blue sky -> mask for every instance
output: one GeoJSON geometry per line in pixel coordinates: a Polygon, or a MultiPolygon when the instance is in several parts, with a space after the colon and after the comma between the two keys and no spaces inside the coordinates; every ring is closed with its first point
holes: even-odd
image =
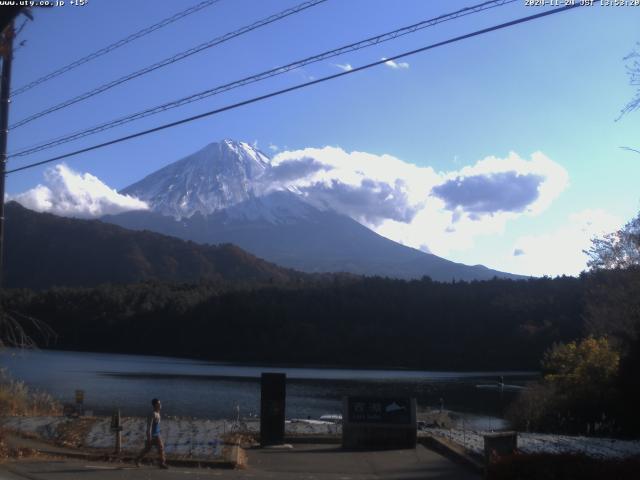
{"type": "MultiPolygon", "coordinates": [[[[462,202],[457,214],[446,207],[449,197],[406,220],[373,218],[353,209],[353,216],[390,238],[465,263],[536,275],[577,274],[585,261],[579,253],[593,233],[621,226],[640,210],[640,155],[618,148],[622,146],[640,147],[637,131],[640,113],[632,113],[615,122],[620,110],[632,97],[623,59],[639,40],[640,7],[582,7],[400,60],[408,64],[406,69],[382,66],[156,134],[66,160],[70,172],[89,173],[111,188],[120,189],[153,171],[224,137],[254,143],[269,155],[290,151],[279,162],[313,154],[322,162],[373,163],[383,155],[423,168],[425,187],[412,190],[412,195],[428,194],[433,185],[471,176],[492,176],[493,184],[482,186],[489,195],[505,186],[495,182],[525,175],[546,178],[548,194],[531,208],[496,207],[476,214],[462,202]]],[[[332,0],[255,31],[10,132],[11,151],[352,42],[480,2],[427,0],[332,0]]],[[[216,4],[13,99],[10,123],[137,69],[299,3],[291,0],[221,0],[216,4]]],[[[83,7],[67,6],[35,11],[35,21],[27,24],[19,39],[27,42],[15,55],[13,84],[16,88],[59,67],[198,2],[194,1],[91,0],[83,7]]],[[[488,26],[542,11],[540,7],[525,7],[523,1],[442,24],[393,41],[326,61],[26,158],[9,161],[10,168],[225,105],[280,88],[341,71],[335,64],[357,66],[488,26]]],[[[9,175],[6,189],[13,196],[47,182],[43,175],[49,166],[9,175]]],[[[381,163],[377,182],[392,179],[410,183],[393,162],[381,163]]],[[[459,182],[459,189],[474,188],[476,182],[459,182]]],[[[414,199],[410,211],[416,213],[421,198],[414,199]]],[[[511,202],[503,193],[496,201],[511,202]]]]}

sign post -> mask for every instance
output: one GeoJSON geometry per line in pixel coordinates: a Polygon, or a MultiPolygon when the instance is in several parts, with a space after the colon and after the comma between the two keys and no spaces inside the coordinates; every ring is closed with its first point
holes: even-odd
{"type": "Polygon", "coordinates": [[[116,410],[112,416],[111,426],[111,430],[115,435],[115,454],[121,454],[121,446],[122,440],[121,433],[123,429],[121,425],[121,421],[120,410],[116,410]]]}
{"type": "Polygon", "coordinates": [[[83,415],[84,413],[84,390],[76,390],[75,393],[76,408],[79,415],[83,415]]]}

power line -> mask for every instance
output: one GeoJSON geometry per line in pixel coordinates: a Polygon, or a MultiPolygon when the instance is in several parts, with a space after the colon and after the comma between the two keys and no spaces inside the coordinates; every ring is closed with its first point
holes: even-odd
{"type": "Polygon", "coordinates": [[[309,57],[229,83],[225,84],[157,106],[134,113],[93,127],[27,147],[10,155],[9,159],[28,155],[117,127],[131,122],[216,95],[244,86],[276,76],[307,65],[389,41],[434,25],[511,3],[518,0],[490,0],[482,3],[398,29],[309,57]]]}
{"type": "Polygon", "coordinates": [[[218,45],[227,41],[305,10],[327,1],[328,0],[308,0],[298,5],[270,16],[234,31],[215,38],[209,41],[196,46],[134,72],[104,84],[91,90],[27,117],[10,126],[10,129],[18,128],[44,116],[95,96],[121,84],[182,60],[195,54],[218,45]]]}
{"type": "Polygon", "coordinates": [[[345,71],[296,85],[213,110],[162,125],[102,143],[13,169],[6,172],[8,174],[14,173],[102,148],[140,137],[227,111],[307,87],[348,75],[403,58],[463,40],[499,30],[579,7],[579,3],[557,8],[514,20],[426,46],[421,48],[406,52],[387,58],[345,71]]]}
{"type": "Polygon", "coordinates": [[[12,91],[11,95],[14,97],[58,76],[63,74],[127,44],[132,42],[153,32],[216,3],[221,0],[206,0],[197,4],[157,23],[143,29],[77,60],[12,91]]]}

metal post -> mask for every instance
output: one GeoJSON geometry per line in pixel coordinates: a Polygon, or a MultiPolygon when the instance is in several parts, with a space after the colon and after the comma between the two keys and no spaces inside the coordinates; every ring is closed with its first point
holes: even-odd
{"type": "Polygon", "coordinates": [[[120,410],[117,410],[117,411],[116,415],[118,428],[116,434],[115,453],[120,455],[121,451],[122,437],[122,430],[121,421],[120,410]]]}
{"type": "Polygon", "coordinates": [[[466,448],[466,430],[465,417],[465,413],[463,413],[462,419],[463,437],[463,447],[466,448]]]}
{"type": "Polygon", "coordinates": [[[11,75],[13,48],[13,41],[15,33],[13,21],[5,28],[2,49],[3,56],[0,86],[0,288],[2,284],[3,258],[4,230],[4,211],[5,183],[7,156],[8,130],[8,125],[10,94],[11,75]]]}
{"type": "Polygon", "coordinates": [[[121,417],[119,409],[114,412],[112,417],[111,428],[115,435],[115,454],[117,455],[121,453],[122,436],[122,432],[123,428],[121,424],[121,417]]]}

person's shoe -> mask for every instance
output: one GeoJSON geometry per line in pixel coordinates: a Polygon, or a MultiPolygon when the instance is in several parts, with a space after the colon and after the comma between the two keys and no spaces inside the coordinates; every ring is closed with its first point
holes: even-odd
{"type": "Polygon", "coordinates": [[[161,463],[160,465],[159,463],[159,468],[164,469],[169,469],[169,466],[165,463],[161,463]]]}

